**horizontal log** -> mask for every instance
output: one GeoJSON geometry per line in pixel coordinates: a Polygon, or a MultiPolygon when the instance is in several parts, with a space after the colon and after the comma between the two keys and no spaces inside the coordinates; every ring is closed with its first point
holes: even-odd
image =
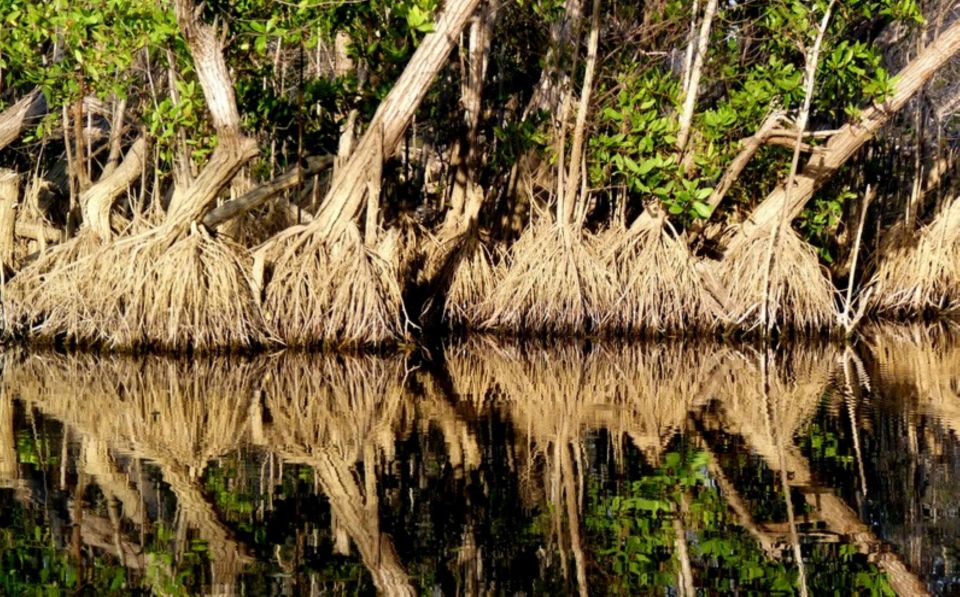
{"type": "Polygon", "coordinates": [[[284,191],[294,188],[308,177],[316,174],[332,166],[334,161],[334,156],[309,156],[304,167],[292,169],[285,173],[257,187],[238,198],[226,202],[207,213],[203,219],[202,224],[209,228],[213,228],[231,219],[249,211],[263,204],[271,198],[284,191]]]}
{"type": "Polygon", "coordinates": [[[64,239],[62,231],[54,227],[36,223],[20,222],[15,223],[15,234],[20,237],[32,239],[38,241],[42,239],[48,242],[60,242],[64,239]]]}

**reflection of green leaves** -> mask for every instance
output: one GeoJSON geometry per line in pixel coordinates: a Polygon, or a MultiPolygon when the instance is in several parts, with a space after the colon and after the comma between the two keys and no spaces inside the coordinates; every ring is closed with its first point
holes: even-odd
{"type": "Polygon", "coordinates": [[[60,549],[41,512],[28,509],[15,502],[6,514],[7,526],[0,530],[0,595],[55,595],[84,593],[103,595],[118,595],[128,593],[126,569],[109,558],[94,557],[81,571],[65,549],[60,549]]]}
{"type": "MultiPolygon", "coordinates": [[[[674,523],[679,516],[682,523],[697,587],[709,594],[736,592],[763,594],[793,593],[797,589],[798,576],[795,567],[783,559],[769,557],[733,517],[723,496],[707,475],[708,455],[689,447],[663,455],[661,466],[640,478],[628,483],[610,496],[595,483],[589,487],[586,519],[587,536],[597,555],[596,563],[612,581],[608,592],[615,594],[647,594],[675,591],[679,566],[675,556],[676,530],[674,523]]],[[[805,558],[808,562],[808,588],[817,593],[889,595],[889,583],[884,575],[851,545],[831,543],[804,546],[805,558]]]]}

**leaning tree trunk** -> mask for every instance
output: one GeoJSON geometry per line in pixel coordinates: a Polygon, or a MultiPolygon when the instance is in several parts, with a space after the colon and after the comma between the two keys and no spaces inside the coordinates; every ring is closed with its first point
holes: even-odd
{"type": "Polygon", "coordinates": [[[729,246],[734,247],[774,224],[784,214],[788,222],[799,215],[807,201],[833,174],[886,124],[933,75],[960,51],[960,20],[942,32],[939,37],[898,73],[893,93],[889,99],[882,104],[873,106],[863,111],[858,119],[846,125],[830,138],[823,151],[813,155],[801,172],[796,175],[793,189],[788,191],[784,185],[778,186],[753,212],[740,226],[729,246]]]}
{"type": "Polygon", "coordinates": [[[392,154],[413,117],[415,111],[427,93],[431,83],[447,59],[467,21],[477,8],[480,0],[448,0],[444,11],[435,26],[435,31],[425,36],[406,68],[376,112],[367,130],[344,166],[337,171],[317,218],[308,225],[328,236],[336,226],[359,216],[370,179],[370,173],[379,171],[379,164],[373,163],[392,154]]]}

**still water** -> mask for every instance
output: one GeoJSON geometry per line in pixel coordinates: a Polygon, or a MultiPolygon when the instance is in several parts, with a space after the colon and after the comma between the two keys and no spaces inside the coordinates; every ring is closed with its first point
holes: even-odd
{"type": "Polygon", "coordinates": [[[942,331],[899,328],[874,331],[855,345],[769,348],[667,343],[658,344],[521,346],[476,339],[424,355],[397,357],[273,355],[254,358],[186,361],[8,352],[3,356],[0,392],[0,591],[4,594],[430,594],[722,594],[731,593],[864,594],[960,594],[960,343],[942,331]]]}

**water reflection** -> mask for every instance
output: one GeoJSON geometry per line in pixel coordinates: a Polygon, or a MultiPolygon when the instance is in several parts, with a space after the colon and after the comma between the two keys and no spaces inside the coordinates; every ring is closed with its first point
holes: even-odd
{"type": "Polygon", "coordinates": [[[164,594],[515,593],[639,594],[749,591],[947,593],[958,590],[960,430],[960,345],[943,332],[913,329],[874,330],[860,346],[765,349],[696,344],[516,346],[479,338],[450,347],[434,359],[280,354],[248,360],[174,360],[8,353],[4,356],[0,410],[0,594],[34,593],[46,587],[112,593],[143,589],[164,594]]]}

